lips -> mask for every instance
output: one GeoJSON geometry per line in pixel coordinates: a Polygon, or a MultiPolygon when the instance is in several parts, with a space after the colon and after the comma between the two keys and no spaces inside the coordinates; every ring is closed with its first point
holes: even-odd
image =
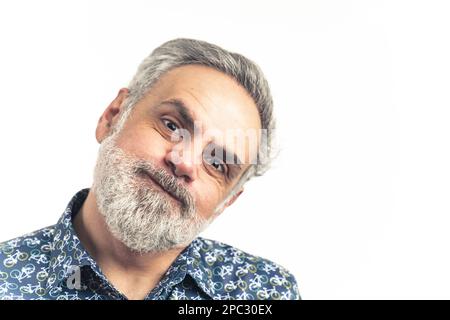
{"type": "Polygon", "coordinates": [[[177,201],[181,203],[183,203],[174,193],[168,190],[167,190],[159,183],[154,179],[153,180],[152,176],[146,171],[144,172],[146,176],[152,183],[153,184],[159,189],[173,198],[177,201]]]}

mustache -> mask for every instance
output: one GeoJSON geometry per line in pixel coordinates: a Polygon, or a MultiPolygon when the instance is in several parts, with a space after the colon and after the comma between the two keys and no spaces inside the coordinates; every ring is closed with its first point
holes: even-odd
{"type": "Polygon", "coordinates": [[[181,184],[178,181],[175,177],[162,168],[157,168],[152,164],[146,161],[140,160],[136,165],[136,173],[141,175],[143,174],[148,176],[161,186],[161,188],[168,193],[181,202],[183,209],[188,209],[193,212],[194,204],[194,200],[192,196],[188,190],[181,184]]]}

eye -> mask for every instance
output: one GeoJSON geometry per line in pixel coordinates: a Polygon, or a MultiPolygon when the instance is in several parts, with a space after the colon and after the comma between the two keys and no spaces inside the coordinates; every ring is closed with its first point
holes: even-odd
{"type": "Polygon", "coordinates": [[[164,124],[167,128],[173,132],[174,132],[179,129],[177,125],[174,122],[167,119],[164,119],[162,120],[164,124]]]}
{"type": "Polygon", "coordinates": [[[221,159],[214,157],[205,157],[205,161],[215,169],[213,170],[216,170],[224,174],[226,173],[226,169],[225,165],[221,160],[221,159]]]}

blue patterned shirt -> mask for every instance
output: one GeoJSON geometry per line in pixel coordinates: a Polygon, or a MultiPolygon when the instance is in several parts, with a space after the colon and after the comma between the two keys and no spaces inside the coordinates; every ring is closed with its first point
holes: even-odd
{"type": "MultiPolygon", "coordinates": [[[[83,247],[72,225],[72,220],[88,195],[89,189],[83,189],[73,197],[57,224],[0,244],[0,300],[9,299],[49,299],[84,300],[125,299],[127,298],[112,285],[102,272],[98,265],[83,247]]],[[[296,281],[292,274],[281,266],[265,259],[248,254],[231,246],[218,242],[198,237],[180,253],[156,287],[146,296],[146,300],[185,299],[194,299],[198,300],[209,299],[222,300],[231,299],[248,300],[287,299],[300,299],[296,281]]]]}

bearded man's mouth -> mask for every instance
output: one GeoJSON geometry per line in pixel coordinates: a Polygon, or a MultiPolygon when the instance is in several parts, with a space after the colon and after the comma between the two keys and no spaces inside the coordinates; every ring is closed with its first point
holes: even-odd
{"type": "Polygon", "coordinates": [[[145,180],[146,178],[147,182],[149,182],[158,190],[168,195],[175,200],[183,205],[184,205],[184,203],[175,193],[170,190],[165,189],[158,181],[154,179],[148,171],[144,170],[143,172],[145,180]]]}

